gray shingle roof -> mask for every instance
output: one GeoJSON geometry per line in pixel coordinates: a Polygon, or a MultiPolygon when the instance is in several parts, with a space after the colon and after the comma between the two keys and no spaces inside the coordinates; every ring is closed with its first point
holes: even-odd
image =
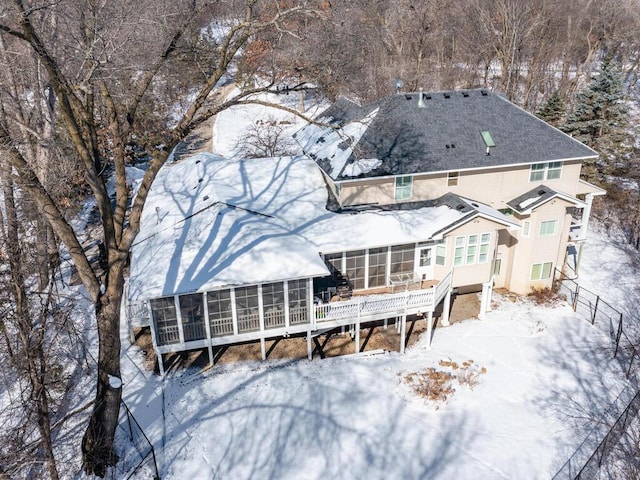
{"type": "Polygon", "coordinates": [[[544,185],[541,185],[511,200],[507,204],[512,210],[520,214],[527,214],[539,206],[554,198],[559,197],[578,206],[584,206],[583,202],[575,198],[554,190],[544,185]]]}
{"type": "Polygon", "coordinates": [[[320,115],[318,120],[353,128],[359,121],[364,120],[360,129],[364,131],[360,139],[343,136],[340,143],[328,141],[328,136],[341,134],[340,130],[324,129],[311,125],[302,130],[309,130],[298,138],[304,149],[333,180],[448,171],[583,158],[597,156],[596,152],[513,104],[501,96],[485,90],[470,90],[430,93],[423,93],[424,108],[418,105],[419,93],[393,95],[363,107],[349,101],[341,100],[320,115]],[[379,159],[374,168],[352,168],[358,160],[379,159]],[[490,155],[486,154],[487,147],[481,134],[487,130],[496,144],[490,148],[490,155]],[[348,158],[343,162],[334,160],[346,154],[348,158]]]}

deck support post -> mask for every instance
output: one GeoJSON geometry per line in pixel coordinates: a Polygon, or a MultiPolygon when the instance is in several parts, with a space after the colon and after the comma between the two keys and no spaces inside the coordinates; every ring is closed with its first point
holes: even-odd
{"type": "Polygon", "coordinates": [[[383,328],[386,330],[388,327],[388,318],[385,318],[384,321],[383,328]]]}
{"type": "Polygon", "coordinates": [[[450,287],[447,292],[443,301],[443,311],[441,319],[441,326],[449,326],[450,324],[449,320],[450,316],[451,300],[451,293],[452,291],[450,287]]]}
{"type": "Polygon", "coordinates": [[[209,360],[209,364],[212,368],[214,365],[214,361],[213,352],[211,344],[210,343],[207,347],[209,360]]]}
{"type": "Polygon", "coordinates": [[[266,359],[266,345],[265,338],[263,337],[260,338],[261,348],[261,352],[262,360],[265,361],[266,359]]]}
{"type": "Polygon", "coordinates": [[[158,362],[160,376],[164,376],[165,374],[163,359],[163,354],[156,351],[158,362]]]}
{"type": "Polygon", "coordinates": [[[488,282],[481,284],[483,285],[481,297],[481,302],[480,311],[478,315],[478,319],[485,319],[486,315],[491,309],[491,301],[493,286],[493,278],[488,282]]]}
{"type": "Polygon", "coordinates": [[[309,329],[307,332],[307,351],[308,359],[311,360],[312,360],[313,351],[312,348],[312,339],[311,332],[309,329]]]}
{"type": "Polygon", "coordinates": [[[405,335],[406,337],[406,317],[407,319],[406,313],[402,315],[400,326],[401,326],[400,331],[400,353],[404,353],[405,352],[406,340],[405,335]]]}
{"type": "Polygon", "coordinates": [[[433,311],[429,311],[427,314],[426,318],[427,336],[427,349],[430,350],[431,348],[431,342],[433,327],[433,311]]]}
{"type": "Polygon", "coordinates": [[[360,319],[358,315],[357,322],[355,325],[355,354],[358,354],[360,350],[360,319]]]}

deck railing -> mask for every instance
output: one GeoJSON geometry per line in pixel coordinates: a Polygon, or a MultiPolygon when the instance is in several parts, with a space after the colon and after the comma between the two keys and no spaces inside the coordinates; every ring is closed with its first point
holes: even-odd
{"type": "Polygon", "coordinates": [[[409,308],[413,309],[422,307],[426,308],[434,306],[434,289],[410,291],[393,294],[381,294],[359,297],[355,297],[349,300],[317,305],[315,306],[316,318],[316,323],[368,316],[386,314],[398,314],[409,308]]]}

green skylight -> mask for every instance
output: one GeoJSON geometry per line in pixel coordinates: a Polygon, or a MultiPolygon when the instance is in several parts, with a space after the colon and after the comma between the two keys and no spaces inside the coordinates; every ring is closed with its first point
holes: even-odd
{"type": "Polygon", "coordinates": [[[489,131],[481,131],[481,134],[484,141],[487,147],[495,147],[495,143],[489,131]]]}

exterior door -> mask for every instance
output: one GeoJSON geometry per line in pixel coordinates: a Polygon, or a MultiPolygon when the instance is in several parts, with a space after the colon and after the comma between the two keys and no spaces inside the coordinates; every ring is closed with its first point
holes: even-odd
{"type": "Polygon", "coordinates": [[[434,253],[435,248],[432,246],[428,247],[420,247],[418,250],[416,270],[419,278],[425,280],[429,280],[433,279],[434,272],[435,252],[434,253]]]}

